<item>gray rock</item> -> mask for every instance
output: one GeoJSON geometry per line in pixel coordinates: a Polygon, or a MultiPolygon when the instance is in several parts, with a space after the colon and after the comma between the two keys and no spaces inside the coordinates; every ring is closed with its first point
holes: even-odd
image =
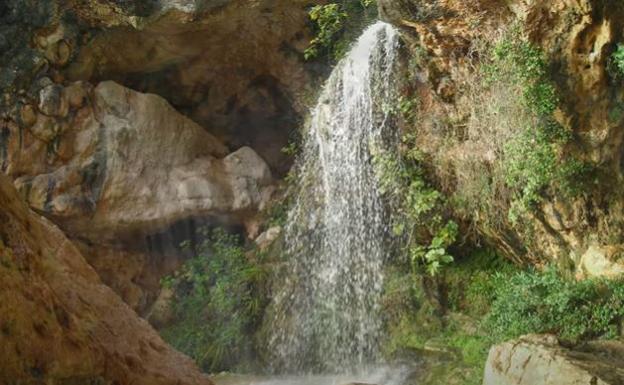
{"type": "Polygon", "coordinates": [[[549,335],[529,335],[518,339],[500,344],[491,348],[486,365],[483,385],[614,385],[624,384],[624,344],[620,342],[593,342],[575,350],[567,349],[559,344],[556,337],[549,335]]]}
{"type": "Polygon", "coordinates": [[[39,99],[39,110],[46,115],[51,116],[59,116],[63,117],[67,115],[68,111],[68,106],[66,101],[62,97],[63,87],[55,84],[44,87],[40,90],[39,99]]]}

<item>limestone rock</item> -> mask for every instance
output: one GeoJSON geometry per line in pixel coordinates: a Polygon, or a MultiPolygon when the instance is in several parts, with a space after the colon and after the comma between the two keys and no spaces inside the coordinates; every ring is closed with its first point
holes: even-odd
{"type": "Polygon", "coordinates": [[[577,271],[577,277],[582,278],[593,278],[597,277],[614,278],[624,275],[624,259],[621,258],[624,256],[624,247],[620,246],[602,246],[591,245],[582,256],[577,271]]]}
{"type": "Polygon", "coordinates": [[[265,231],[258,236],[255,240],[256,245],[261,249],[259,250],[265,250],[269,248],[273,243],[281,234],[282,230],[280,226],[274,226],[265,231]]]}
{"type": "MultiPolygon", "coordinates": [[[[268,163],[274,172],[285,174],[291,166],[292,158],[280,150],[288,145],[289,135],[299,124],[308,107],[304,95],[315,92],[311,68],[320,66],[306,64],[303,53],[312,36],[307,10],[310,5],[324,2],[320,0],[261,0],[250,3],[245,0],[200,1],[196,0],[169,0],[154,2],[154,9],[147,9],[140,15],[135,28],[105,28],[81,47],[76,56],[64,72],[69,80],[115,79],[131,88],[160,95],[201,125],[206,127],[231,148],[251,147],[268,163]]],[[[79,14],[99,20],[95,23],[116,24],[112,19],[127,18],[122,24],[134,24],[124,15],[136,12],[141,3],[136,1],[115,2],[124,10],[112,10],[105,16],[88,7],[79,14]]]]}
{"type": "Polygon", "coordinates": [[[547,335],[531,335],[495,346],[491,348],[486,365],[483,385],[583,385],[587,384],[600,385],[618,385],[624,383],[624,345],[620,342],[599,342],[591,343],[577,350],[570,350],[559,345],[556,337],[547,335]]]}
{"type": "Polygon", "coordinates": [[[29,210],[6,177],[0,174],[0,292],[0,383],[119,384],[156,385],[211,385],[210,380],[201,373],[189,358],[169,347],[147,323],[136,315],[111,289],[104,285],[80,253],[58,228],[47,220],[29,210]]]}
{"type": "Polygon", "coordinates": [[[160,289],[160,277],[170,274],[181,264],[182,260],[180,256],[150,254],[137,250],[129,250],[125,247],[118,247],[107,245],[91,245],[74,239],[74,242],[87,261],[98,273],[103,282],[109,287],[140,315],[144,314],[152,303],[156,300],[156,296],[160,289]]]}
{"type": "Polygon", "coordinates": [[[54,116],[65,117],[68,112],[68,105],[66,99],[62,98],[63,87],[57,84],[53,84],[41,89],[39,96],[39,110],[49,116],[54,116]]]}
{"type": "MultiPolygon", "coordinates": [[[[138,93],[112,82],[102,82],[94,89],[91,96],[94,107],[85,106],[76,113],[71,125],[61,128],[58,121],[48,116],[41,116],[31,130],[37,139],[54,144],[37,147],[39,155],[33,154],[27,158],[18,155],[24,142],[15,141],[16,147],[10,149],[8,169],[20,174],[16,184],[31,206],[59,222],[75,237],[81,237],[97,242],[127,237],[133,234],[151,234],[189,216],[228,216],[232,222],[241,221],[244,216],[263,207],[273,190],[271,173],[265,162],[250,148],[244,146],[230,155],[223,144],[201,127],[177,112],[158,95],[138,93]],[[34,163],[44,163],[36,171],[47,170],[36,174],[24,172],[34,163]]],[[[54,92],[66,96],[67,104],[80,105],[85,86],[72,85],[72,90],[54,92]]]]}

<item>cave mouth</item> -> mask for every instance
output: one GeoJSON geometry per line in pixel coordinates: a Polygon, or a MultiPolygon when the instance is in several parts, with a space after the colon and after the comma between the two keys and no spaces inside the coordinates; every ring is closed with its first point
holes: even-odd
{"type": "Polygon", "coordinates": [[[175,108],[217,137],[233,151],[243,146],[250,146],[267,162],[275,176],[280,178],[286,175],[293,163],[293,157],[281,150],[295,140],[307,109],[304,98],[314,92],[312,80],[323,72],[318,63],[306,63],[303,53],[310,39],[309,22],[305,10],[277,1],[256,7],[226,6],[217,13],[199,14],[188,20],[182,19],[178,13],[171,12],[147,21],[139,28],[121,26],[86,32],[83,37],[88,40],[63,71],[68,81],[82,80],[94,83],[111,80],[140,92],[157,94],[165,99],[175,108]],[[278,27],[273,23],[276,16],[282,20],[278,27]]]}

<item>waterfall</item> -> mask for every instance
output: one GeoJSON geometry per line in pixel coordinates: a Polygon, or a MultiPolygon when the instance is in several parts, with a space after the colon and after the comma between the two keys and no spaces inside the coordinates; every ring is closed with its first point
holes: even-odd
{"type": "Polygon", "coordinates": [[[382,293],[385,227],[382,206],[371,161],[370,146],[384,146],[383,134],[388,121],[388,111],[381,104],[392,97],[392,76],[397,54],[398,35],[390,25],[378,21],[365,31],[345,58],[340,61],[326,83],[305,134],[302,152],[296,165],[297,187],[285,230],[286,253],[289,257],[287,275],[273,301],[272,332],[269,349],[275,356],[274,363],[277,370],[292,372],[342,372],[363,367],[376,361],[381,332],[380,298],[382,293]]]}

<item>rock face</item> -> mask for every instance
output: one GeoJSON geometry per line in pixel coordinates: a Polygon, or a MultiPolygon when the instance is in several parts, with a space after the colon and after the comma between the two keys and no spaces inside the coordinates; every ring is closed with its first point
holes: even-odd
{"type": "Polygon", "coordinates": [[[624,262],[622,258],[623,247],[607,246],[600,247],[596,246],[590,246],[586,252],[581,257],[577,271],[577,278],[585,278],[601,277],[614,278],[624,275],[624,262]]]}
{"type": "Polygon", "coordinates": [[[315,73],[323,71],[324,66],[306,64],[302,55],[312,34],[306,9],[316,1],[268,0],[250,2],[242,0],[204,1],[95,1],[41,2],[29,0],[7,0],[0,4],[0,132],[0,170],[11,177],[32,207],[61,226],[70,238],[76,242],[105,281],[142,314],[158,295],[159,280],[178,266],[184,257],[168,243],[183,241],[177,237],[162,243],[162,235],[182,222],[199,223],[254,226],[253,219],[271,193],[271,174],[281,176],[289,170],[293,158],[280,150],[288,144],[306,109],[305,96],[311,92],[315,73]]]}
{"type": "MultiPolygon", "coordinates": [[[[312,91],[311,82],[315,67],[304,62],[303,53],[311,37],[306,8],[320,1],[288,0],[264,0],[252,2],[241,0],[224,1],[168,1],[154,2],[154,7],[141,13],[129,6],[107,13],[95,13],[93,6],[79,8],[90,26],[108,26],[95,34],[85,45],[78,43],[74,59],[64,67],[63,73],[69,80],[114,80],[133,89],[161,95],[179,110],[201,125],[208,128],[231,148],[250,146],[264,158],[275,172],[282,175],[290,168],[291,158],[279,151],[289,143],[290,135],[296,130],[301,115],[307,112],[304,96],[312,91]]],[[[140,5],[140,1],[115,2],[140,5]]]]}
{"type": "MultiPolygon", "coordinates": [[[[149,234],[191,215],[205,216],[229,214],[233,216],[258,210],[271,194],[271,173],[264,161],[251,149],[244,147],[226,157],[227,148],[211,135],[187,118],[177,113],[168,103],[158,96],[134,92],[113,82],[103,82],[87,95],[93,104],[73,112],[73,118],[67,123],[59,113],[49,116],[41,113],[33,127],[24,133],[15,127],[8,135],[9,146],[6,172],[16,178],[16,185],[32,207],[61,223],[72,235],[94,241],[118,239],[137,232],[149,234]]],[[[69,105],[72,91],[56,90],[59,101],[49,105],[69,105]]]]}
{"type": "Polygon", "coordinates": [[[583,385],[587,384],[602,385],[614,385],[624,383],[624,345],[619,342],[610,342],[604,341],[589,343],[578,350],[569,350],[559,345],[555,337],[546,335],[534,335],[523,337],[514,341],[504,343],[491,348],[486,366],[483,385],[583,385]]]}
{"type": "Polygon", "coordinates": [[[624,179],[622,156],[624,147],[621,79],[611,71],[611,56],[622,37],[624,9],[619,5],[597,0],[508,1],[482,0],[468,2],[415,0],[378,0],[381,16],[400,27],[407,42],[408,56],[416,71],[411,87],[419,101],[418,124],[418,147],[425,155],[440,190],[457,201],[476,202],[481,205],[464,205],[455,209],[457,216],[502,254],[517,262],[540,265],[554,262],[562,266],[580,267],[580,258],[591,247],[619,248],[624,241],[622,210],[624,199],[620,185],[624,179]],[[572,157],[592,167],[588,175],[575,177],[572,183],[584,192],[579,195],[567,195],[549,186],[539,190],[540,201],[531,212],[523,214],[515,223],[507,217],[515,193],[505,183],[495,184],[502,177],[493,173],[504,160],[504,145],[521,125],[504,116],[517,118],[519,103],[503,88],[482,92],[476,85],[483,81],[481,67],[488,54],[484,46],[509,29],[512,25],[546,56],[549,75],[560,97],[554,117],[560,125],[571,132],[573,138],[559,150],[559,155],[572,157]],[[497,102],[513,100],[502,106],[509,114],[486,114],[482,111],[497,102]],[[492,207],[489,213],[484,207],[492,207]]]}
{"type": "Polygon", "coordinates": [[[159,288],[159,279],[179,265],[180,256],[170,252],[166,257],[160,251],[141,249],[144,239],[190,217],[214,218],[225,223],[242,223],[261,209],[273,192],[271,171],[265,162],[249,147],[243,147],[228,155],[228,148],[197,124],[176,111],[158,95],[138,93],[110,81],[101,83],[95,88],[84,82],[75,82],[66,87],[52,84],[41,89],[38,106],[24,107],[25,115],[33,114],[29,128],[9,123],[4,130],[4,171],[15,180],[15,184],[30,206],[62,226],[75,239],[80,240],[82,250],[108,283],[137,310],[142,311],[155,297],[159,288]]]}
{"type": "Polygon", "coordinates": [[[20,198],[8,178],[0,175],[0,293],[0,382],[4,384],[38,383],[71,384],[135,384],[156,385],[160,384],[211,385],[210,381],[201,374],[189,358],[175,351],[162,341],[156,332],[118,297],[111,289],[105,286],[74,245],[52,223],[29,210],[20,198]]]}

